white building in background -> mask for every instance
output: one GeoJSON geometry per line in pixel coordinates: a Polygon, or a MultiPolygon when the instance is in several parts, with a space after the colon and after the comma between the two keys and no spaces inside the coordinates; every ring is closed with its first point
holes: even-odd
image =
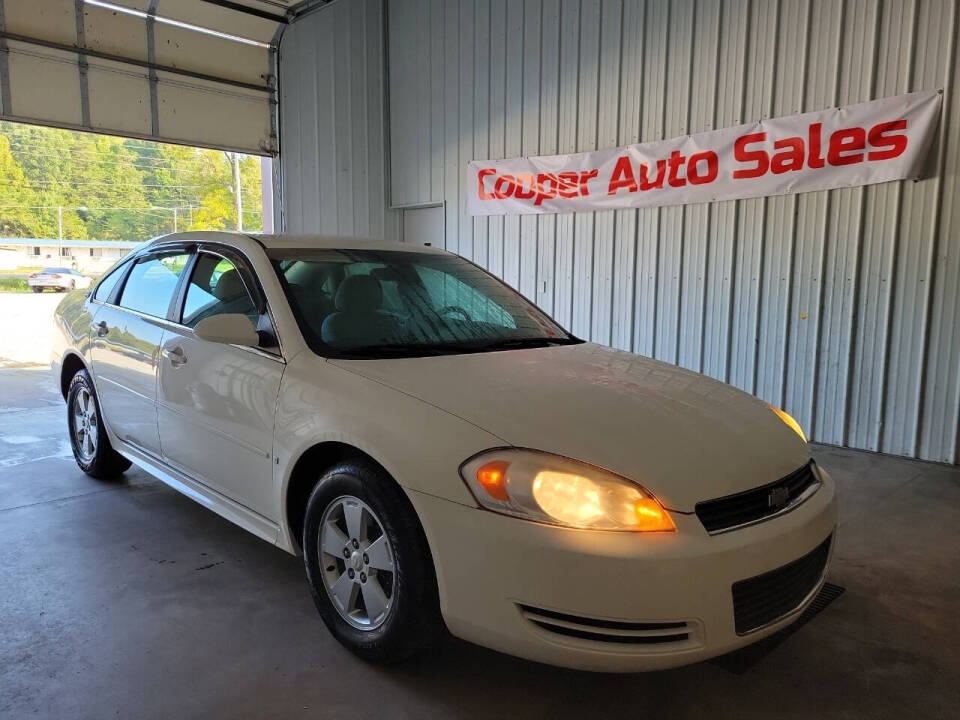
{"type": "Polygon", "coordinates": [[[79,271],[94,274],[103,272],[140,243],[131,241],[69,240],[62,240],[43,238],[0,238],[0,271],[11,270],[21,267],[70,267],[79,271]]]}

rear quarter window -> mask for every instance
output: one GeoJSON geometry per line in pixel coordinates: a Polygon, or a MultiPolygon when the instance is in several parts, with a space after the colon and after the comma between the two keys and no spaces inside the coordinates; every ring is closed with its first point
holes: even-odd
{"type": "Polygon", "coordinates": [[[116,268],[103,279],[98,286],[94,294],[94,299],[102,302],[106,302],[112,293],[117,284],[123,275],[127,265],[125,264],[116,268]]]}

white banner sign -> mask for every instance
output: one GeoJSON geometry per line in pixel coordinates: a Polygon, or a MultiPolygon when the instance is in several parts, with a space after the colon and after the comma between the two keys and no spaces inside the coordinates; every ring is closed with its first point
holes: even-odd
{"type": "Polygon", "coordinates": [[[498,160],[472,160],[467,166],[467,215],[489,215],[558,213],[694,203],[776,195],[879,183],[918,176],[933,139],[941,108],[940,92],[919,92],[837,108],[774,119],[672,139],[583,153],[498,160]]]}

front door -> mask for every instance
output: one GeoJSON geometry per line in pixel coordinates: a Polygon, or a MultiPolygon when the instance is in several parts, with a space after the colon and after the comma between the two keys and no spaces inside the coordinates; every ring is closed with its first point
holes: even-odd
{"type": "Polygon", "coordinates": [[[138,259],[127,278],[116,304],[104,303],[95,313],[92,331],[92,362],[102,416],[113,432],[123,441],[157,455],[160,449],[155,403],[156,397],[158,356],[166,318],[179,278],[190,255],[181,249],[153,254],[138,259]]]}
{"type": "Polygon", "coordinates": [[[166,461],[206,485],[275,523],[280,517],[273,485],[273,434],[277,397],[285,364],[279,356],[259,349],[208,342],[197,338],[191,329],[203,318],[222,313],[243,313],[258,325],[261,315],[234,261],[210,252],[199,252],[186,291],[181,316],[182,325],[167,330],[162,342],[157,405],[161,447],[166,461]]]}

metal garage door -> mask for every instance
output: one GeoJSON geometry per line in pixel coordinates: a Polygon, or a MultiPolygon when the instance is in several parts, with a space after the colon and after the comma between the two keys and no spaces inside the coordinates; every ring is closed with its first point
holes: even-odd
{"type": "Polygon", "coordinates": [[[0,118],[4,119],[268,155],[276,154],[274,49],[281,29],[304,3],[283,0],[0,0],[0,118]]]}

